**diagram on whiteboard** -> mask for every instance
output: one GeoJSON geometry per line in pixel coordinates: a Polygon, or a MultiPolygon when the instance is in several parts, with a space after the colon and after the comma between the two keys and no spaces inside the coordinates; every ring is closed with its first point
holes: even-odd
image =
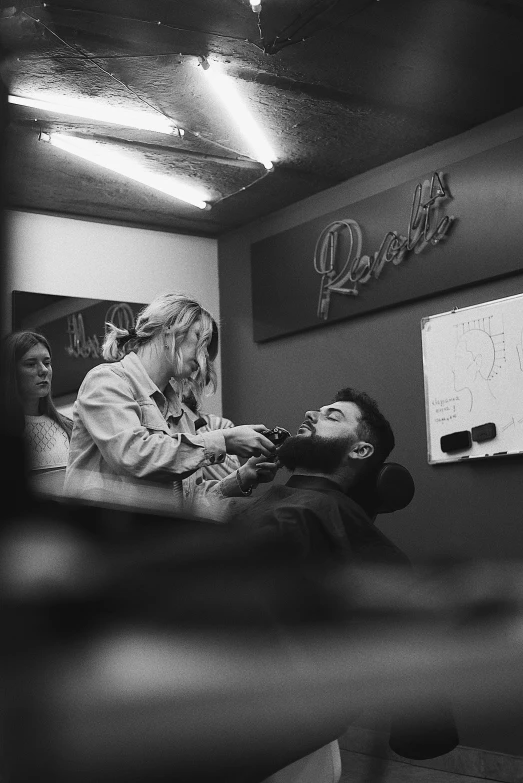
{"type": "Polygon", "coordinates": [[[496,324],[494,315],[489,317],[457,324],[457,342],[454,355],[452,369],[454,377],[454,389],[458,392],[467,390],[470,395],[470,410],[481,410],[495,399],[492,382],[502,369],[506,359],[504,333],[502,323],[496,324]]]}
{"type": "Polygon", "coordinates": [[[428,451],[428,458],[431,463],[523,452],[523,294],[425,318],[422,321],[422,336],[428,451]]]}

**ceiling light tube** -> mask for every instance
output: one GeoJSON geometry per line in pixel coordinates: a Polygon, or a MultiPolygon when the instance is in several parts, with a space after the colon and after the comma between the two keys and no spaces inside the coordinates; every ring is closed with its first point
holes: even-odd
{"type": "Polygon", "coordinates": [[[54,146],[146,186],[150,187],[167,195],[193,205],[201,209],[210,209],[211,205],[205,200],[207,194],[199,189],[175,180],[168,176],[155,174],[132,162],[129,158],[114,151],[114,146],[106,147],[98,142],[59,134],[42,134],[41,138],[54,146]]]}
{"type": "Polygon", "coordinates": [[[94,101],[87,100],[63,102],[43,100],[32,97],[23,97],[8,95],[8,103],[20,105],[51,113],[114,124],[144,130],[167,134],[179,135],[179,130],[174,121],[160,113],[144,112],[113,108],[94,101]]]}
{"type": "Polygon", "coordinates": [[[268,171],[273,169],[273,162],[276,156],[264,136],[261,130],[246,107],[244,101],[239,94],[233,79],[220,71],[216,64],[211,65],[206,58],[200,58],[200,63],[202,67],[202,71],[210,82],[216,94],[232,117],[252,149],[256,160],[262,163],[268,171]]]}

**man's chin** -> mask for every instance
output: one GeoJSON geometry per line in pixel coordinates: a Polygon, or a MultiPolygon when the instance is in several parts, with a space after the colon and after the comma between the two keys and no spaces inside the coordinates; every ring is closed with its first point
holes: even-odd
{"type": "Polygon", "coordinates": [[[347,450],[347,438],[327,439],[318,436],[307,428],[305,428],[307,434],[298,431],[297,435],[287,438],[278,449],[278,459],[283,466],[292,471],[302,468],[311,471],[318,471],[322,473],[333,472],[340,464],[347,450]]]}

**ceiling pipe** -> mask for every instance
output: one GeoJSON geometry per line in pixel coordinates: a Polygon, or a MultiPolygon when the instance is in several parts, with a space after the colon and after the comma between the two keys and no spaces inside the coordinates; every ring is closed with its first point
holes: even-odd
{"type": "Polygon", "coordinates": [[[240,168],[251,169],[261,169],[265,168],[262,163],[251,158],[241,157],[236,157],[218,156],[187,149],[183,147],[176,148],[171,146],[124,139],[118,137],[95,134],[84,135],[76,133],[68,133],[69,136],[73,136],[77,138],[92,139],[93,141],[108,142],[133,149],[138,148],[150,151],[154,151],[166,153],[190,159],[211,162],[240,168]]]}

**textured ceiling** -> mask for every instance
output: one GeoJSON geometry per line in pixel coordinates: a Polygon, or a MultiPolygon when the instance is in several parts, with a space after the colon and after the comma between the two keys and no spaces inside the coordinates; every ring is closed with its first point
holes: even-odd
{"type": "Polygon", "coordinates": [[[186,130],[183,138],[64,117],[10,105],[4,162],[8,206],[216,236],[382,164],[452,136],[523,105],[523,0],[263,0],[260,16],[253,12],[247,0],[62,0],[47,3],[0,1],[1,76],[8,91],[13,95],[68,99],[88,97],[112,106],[163,112],[186,130]],[[171,173],[208,189],[212,208],[205,212],[75,158],[39,139],[41,134],[59,131],[94,138],[144,164],[153,172],[171,173]],[[219,63],[235,81],[278,156],[273,173],[266,173],[209,89],[197,57],[219,63]]]}

